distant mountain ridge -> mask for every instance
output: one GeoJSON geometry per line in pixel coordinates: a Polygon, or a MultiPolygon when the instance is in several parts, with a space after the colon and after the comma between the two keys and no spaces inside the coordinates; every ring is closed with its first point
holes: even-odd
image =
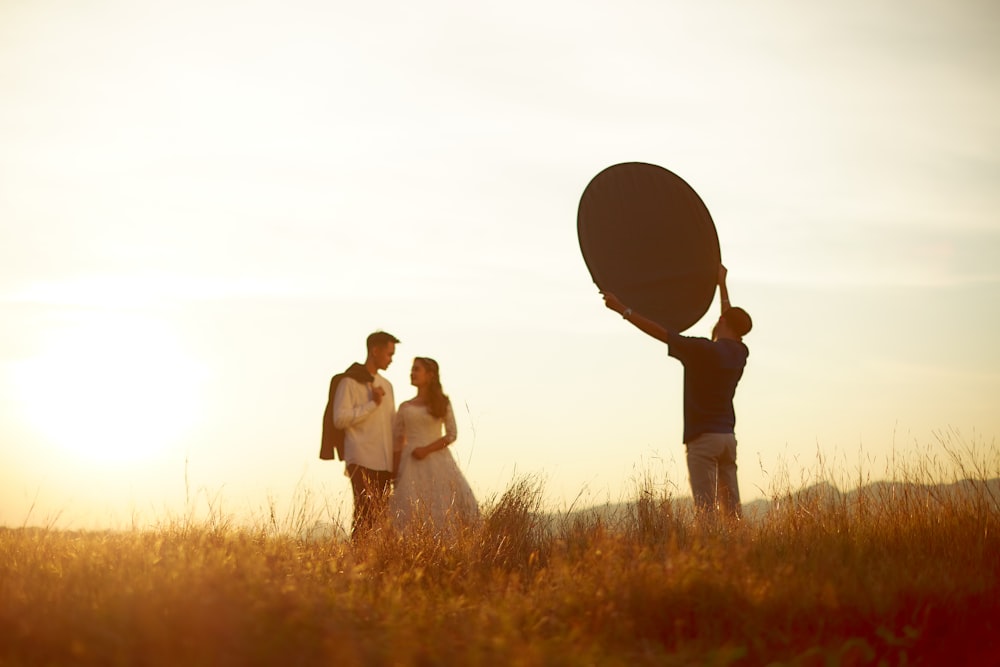
{"type": "MultiPolygon", "coordinates": [[[[1000,477],[987,480],[965,479],[949,483],[924,484],[902,481],[876,481],[848,491],[842,491],[829,482],[820,482],[787,494],[773,497],[757,499],[743,504],[744,516],[749,519],[762,519],[770,512],[787,504],[802,506],[808,506],[816,504],[843,503],[850,507],[857,506],[859,499],[863,497],[877,503],[888,502],[904,502],[941,503],[976,498],[986,503],[995,511],[1000,512],[1000,477]]],[[[583,508],[564,513],[554,512],[547,515],[558,521],[581,519],[588,517],[601,519],[610,523],[623,519],[636,510],[638,499],[583,508]]],[[[689,496],[663,498],[655,497],[649,500],[655,507],[668,500],[673,510],[679,513],[692,511],[694,500],[689,496]]]]}

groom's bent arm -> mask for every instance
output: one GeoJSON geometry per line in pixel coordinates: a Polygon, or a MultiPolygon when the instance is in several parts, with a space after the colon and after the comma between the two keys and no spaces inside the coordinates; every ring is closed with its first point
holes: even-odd
{"type": "Polygon", "coordinates": [[[369,398],[367,387],[350,378],[346,378],[339,383],[335,396],[333,420],[334,426],[340,429],[346,429],[364,420],[378,407],[377,403],[369,398]]]}

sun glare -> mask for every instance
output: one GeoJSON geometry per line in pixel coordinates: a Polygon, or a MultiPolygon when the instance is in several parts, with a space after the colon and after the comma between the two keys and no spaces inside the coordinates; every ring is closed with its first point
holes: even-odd
{"type": "Polygon", "coordinates": [[[102,311],[49,331],[40,354],[17,363],[14,375],[21,414],[34,430],[67,456],[67,460],[106,465],[117,465],[148,461],[179,441],[191,429],[198,416],[203,370],[183,349],[167,324],[150,318],[124,315],[102,311]]]}

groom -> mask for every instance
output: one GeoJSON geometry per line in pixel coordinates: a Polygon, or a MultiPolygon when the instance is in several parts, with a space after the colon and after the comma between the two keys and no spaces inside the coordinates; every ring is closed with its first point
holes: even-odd
{"type": "Polygon", "coordinates": [[[398,339],[387,332],[378,331],[369,335],[366,342],[367,356],[363,367],[371,381],[358,381],[359,374],[347,374],[337,387],[333,403],[333,422],[335,427],[344,431],[344,460],[346,464],[346,473],[352,484],[354,507],[352,523],[352,541],[357,539],[374,528],[384,515],[393,475],[393,449],[392,426],[395,415],[395,402],[391,383],[377,372],[386,370],[392,361],[398,339]]]}

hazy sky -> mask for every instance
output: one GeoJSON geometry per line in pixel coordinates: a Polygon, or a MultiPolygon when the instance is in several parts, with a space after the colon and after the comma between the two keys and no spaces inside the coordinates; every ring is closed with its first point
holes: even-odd
{"type": "MultiPolygon", "coordinates": [[[[210,507],[251,519],[296,506],[302,495],[337,510],[350,498],[341,465],[316,458],[328,377],[364,355],[364,336],[381,327],[403,339],[388,373],[398,402],[412,395],[407,373],[413,356],[435,356],[460,418],[455,453],[479,497],[487,500],[523,474],[541,475],[552,507],[626,500],[646,474],[681,496],[688,493],[681,436],[681,367],[656,343],[605,309],[578,250],[575,210],[584,187],[603,168],[622,161],[650,161],[678,173],[698,191],[716,222],[733,300],[754,315],[749,365],[737,396],[740,479],[746,501],[830,467],[848,482],[891,475],[893,455],[948,459],[939,441],[988,450],[1000,429],[1000,352],[994,341],[1000,316],[1000,13],[992,2],[843,2],[820,8],[785,0],[758,2],[434,2],[418,3],[0,0],[0,523],[86,527],[163,520],[210,507]]],[[[717,304],[689,333],[708,336],[717,304]]]]}

